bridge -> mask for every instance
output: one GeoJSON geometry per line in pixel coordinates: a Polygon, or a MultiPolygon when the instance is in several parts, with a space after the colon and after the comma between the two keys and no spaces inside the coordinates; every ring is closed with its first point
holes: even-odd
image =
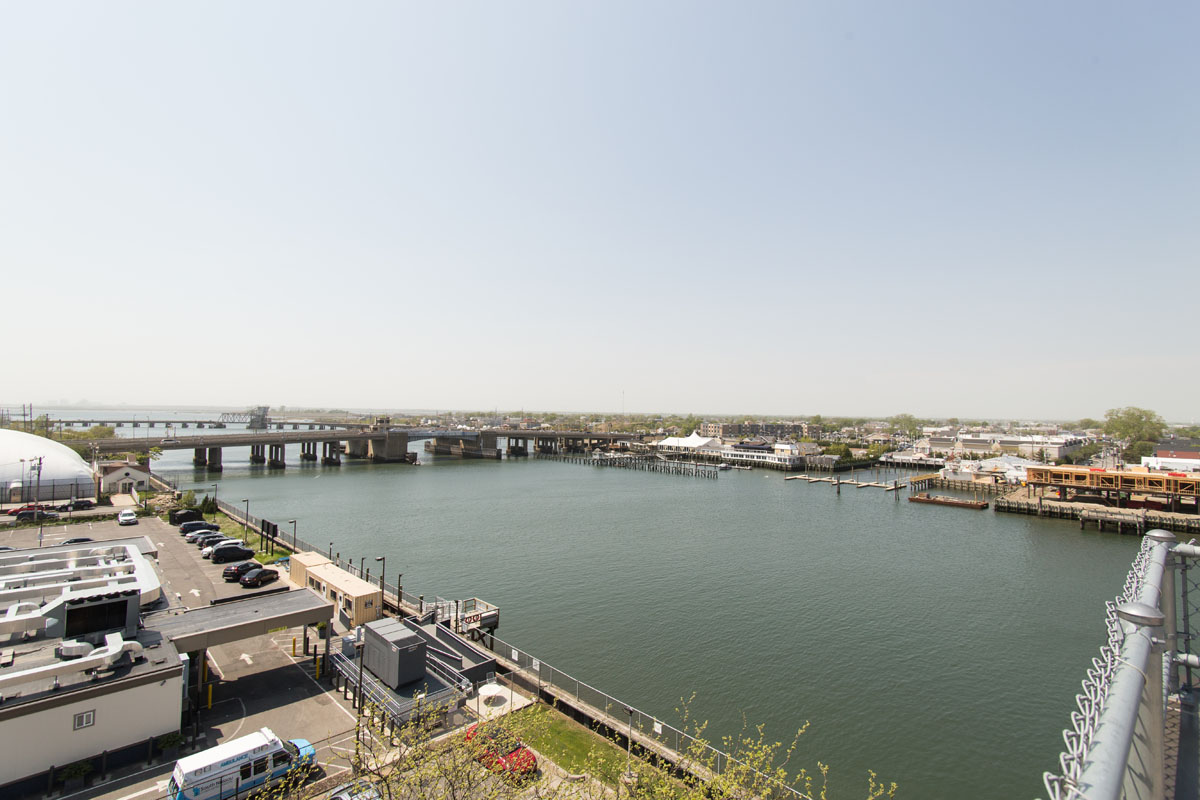
{"type": "Polygon", "coordinates": [[[137,437],[84,440],[71,443],[89,447],[94,455],[148,451],[152,448],[163,450],[193,450],[193,465],[221,472],[223,448],[250,447],[250,463],[276,468],[285,467],[287,444],[301,445],[301,461],[319,461],[326,465],[340,465],[342,455],[380,462],[402,462],[411,460],[408,448],[409,441],[427,440],[426,452],[472,458],[501,459],[503,451],[499,445],[503,438],[509,456],[524,456],[530,453],[557,454],[584,452],[598,446],[609,447],[635,438],[633,434],[573,431],[490,429],[481,430],[414,428],[389,425],[386,418],[380,418],[374,425],[358,429],[300,430],[277,430],[170,437],[137,437]]]}

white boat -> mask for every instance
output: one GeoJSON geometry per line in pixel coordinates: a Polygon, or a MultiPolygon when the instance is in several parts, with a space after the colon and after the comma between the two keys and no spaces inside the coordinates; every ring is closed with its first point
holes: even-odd
{"type": "Polygon", "coordinates": [[[732,465],[723,462],[718,464],[717,469],[723,471],[732,469],[732,465]]]}

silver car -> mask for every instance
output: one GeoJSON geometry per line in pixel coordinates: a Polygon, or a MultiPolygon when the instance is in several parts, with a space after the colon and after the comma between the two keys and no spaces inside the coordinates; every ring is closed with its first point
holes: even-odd
{"type": "Polygon", "coordinates": [[[237,539],[226,538],[217,541],[201,549],[201,554],[203,558],[210,558],[214,550],[222,545],[234,543],[241,545],[241,541],[237,539]]]}

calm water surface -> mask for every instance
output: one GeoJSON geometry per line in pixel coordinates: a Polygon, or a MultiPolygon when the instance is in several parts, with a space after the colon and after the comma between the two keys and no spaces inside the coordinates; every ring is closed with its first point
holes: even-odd
{"type": "MultiPolygon", "coordinates": [[[[831,764],[836,798],[862,796],[868,768],[898,783],[907,798],[1032,798],[1042,793],[1040,774],[1055,766],[1075,690],[1103,639],[1103,602],[1117,594],[1138,545],[1136,538],[1082,531],[1066,522],[899,502],[881,491],[788,481],[775,471],[727,472],[714,481],[524,459],[497,463],[433,458],[422,453],[423,466],[354,464],[326,468],[294,462],[283,474],[249,467],[247,448],[227,450],[219,495],[275,521],[298,518],[301,537],[353,557],[386,555],[390,581],[402,570],[406,590],[431,596],[480,597],[502,607],[500,637],[651,714],[676,722],[680,699],[695,693],[692,715],[710,720],[713,733],[737,733],[743,718],[781,739],[811,721],[799,751],[800,765],[831,764]]],[[[190,469],[189,454],[169,453],[156,466],[199,488],[212,482],[190,469]]]]}

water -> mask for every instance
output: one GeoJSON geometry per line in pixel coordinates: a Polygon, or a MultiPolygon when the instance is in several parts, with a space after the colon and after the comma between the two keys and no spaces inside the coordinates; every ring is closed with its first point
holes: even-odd
{"type": "MultiPolygon", "coordinates": [[[[296,517],[302,539],[366,561],[377,576],[376,555],[386,555],[389,583],[401,570],[406,591],[448,597],[480,597],[501,607],[501,636],[545,661],[651,714],[675,723],[680,699],[695,693],[691,714],[710,721],[712,734],[737,733],[744,718],[777,738],[789,737],[806,719],[813,724],[798,750],[798,763],[812,770],[818,760],[831,765],[834,797],[861,796],[868,768],[900,784],[903,798],[1010,798],[1042,795],[1040,774],[1054,767],[1079,681],[1103,639],[1103,602],[1117,594],[1138,545],[1137,538],[1081,531],[1069,523],[1022,516],[912,504],[880,491],[783,480],[777,471],[727,472],[715,481],[523,459],[497,463],[426,456],[422,467],[345,462],[339,469],[291,462],[285,474],[249,467],[246,447],[225,452],[219,496],[278,522],[296,517]]],[[[216,478],[190,470],[190,452],[166,454],[156,466],[202,491],[216,478]]]]}

